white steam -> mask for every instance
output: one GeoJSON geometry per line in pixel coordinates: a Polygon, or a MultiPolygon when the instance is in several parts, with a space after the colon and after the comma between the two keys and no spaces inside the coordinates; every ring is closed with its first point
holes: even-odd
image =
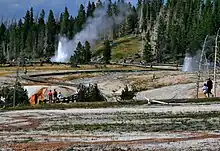
{"type": "Polygon", "coordinates": [[[58,47],[58,49],[55,55],[51,60],[55,62],[68,62],[71,56],[73,55],[77,45],[80,42],[84,45],[87,40],[89,42],[92,47],[99,38],[100,40],[100,35],[106,35],[110,33],[116,24],[117,25],[118,25],[122,23],[127,15],[130,13],[127,4],[119,4],[118,7],[119,11],[118,15],[113,17],[109,17],[106,12],[106,7],[98,9],[94,12],[94,17],[88,19],[85,25],[85,27],[81,32],[77,33],[73,39],[74,40],[69,40],[65,37],[60,37],[58,47]]]}
{"type": "Polygon", "coordinates": [[[59,40],[58,46],[58,50],[55,54],[55,55],[52,59],[52,61],[57,62],[66,62],[67,58],[70,58],[69,54],[72,54],[73,52],[74,51],[70,48],[73,48],[73,44],[71,40],[70,42],[66,37],[60,37],[59,40]]]}
{"type": "Polygon", "coordinates": [[[186,55],[184,59],[184,62],[182,70],[184,72],[193,72],[198,71],[199,65],[200,56],[200,52],[199,50],[195,56],[193,56],[188,53],[186,53],[186,55]]]}

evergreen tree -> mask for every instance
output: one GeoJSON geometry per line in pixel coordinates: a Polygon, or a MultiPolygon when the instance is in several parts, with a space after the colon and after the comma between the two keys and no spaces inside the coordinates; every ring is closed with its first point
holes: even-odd
{"type": "Polygon", "coordinates": [[[44,56],[46,52],[45,51],[45,47],[46,35],[45,30],[46,32],[45,27],[45,22],[44,20],[45,16],[45,12],[43,9],[40,14],[40,16],[38,20],[38,36],[39,34],[38,39],[37,45],[38,43],[37,47],[38,45],[36,52],[36,57],[42,57],[44,56]]]}
{"type": "Polygon", "coordinates": [[[4,55],[6,44],[5,46],[6,34],[6,30],[7,32],[6,26],[2,23],[1,22],[0,31],[0,50],[1,52],[0,53],[2,53],[2,56],[6,57],[4,55]]]}
{"type": "Polygon", "coordinates": [[[87,17],[92,17],[93,15],[93,8],[91,7],[93,7],[90,1],[89,2],[87,8],[87,14],[86,12],[87,17]]]}
{"type": "Polygon", "coordinates": [[[212,7],[212,0],[206,0],[205,5],[203,16],[203,20],[202,18],[203,24],[204,36],[206,36],[208,34],[213,32],[213,29],[214,25],[213,27],[212,12],[213,12],[212,7]]]}
{"type": "Polygon", "coordinates": [[[98,8],[102,8],[103,6],[102,1],[100,0],[98,0],[96,4],[97,9],[98,8]]]}
{"type": "Polygon", "coordinates": [[[213,18],[214,23],[213,21],[214,27],[214,32],[218,32],[217,31],[220,27],[219,28],[220,24],[220,0],[216,0],[212,3],[214,3],[214,7],[213,18]]]}
{"type": "Polygon", "coordinates": [[[29,9],[26,13],[25,17],[24,18],[24,23],[23,38],[23,42],[24,46],[23,49],[25,49],[26,44],[25,46],[27,38],[29,30],[30,30],[30,13],[29,9]]]}
{"type": "Polygon", "coordinates": [[[74,55],[72,56],[70,60],[72,65],[76,66],[78,64],[84,64],[85,62],[85,48],[81,43],[80,41],[77,45],[75,52],[74,50],[74,55]]]}
{"type": "Polygon", "coordinates": [[[54,55],[55,51],[55,47],[56,31],[56,23],[52,9],[51,11],[50,9],[49,13],[46,26],[47,30],[47,45],[46,52],[46,56],[50,56],[54,55]]]}
{"type": "Polygon", "coordinates": [[[1,65],[6,63],[6,61],[7,61],[5,56],[2,50],[0,50],[0,63],[1,65]]]}
{"type": "Polygon", "coordinates": [[[104,62],[107,64],[109,64],[111,59],[111,50],[110,41],[108,40],[107,39],[104,43],[104,47],[103,56],[104,62]]]}
{"type": "Polygon", "coordinates": [[[25,57],[32,58],[33,57],[32,52],[33,54],[34,44],[34,35],[33,30],[30,30],[28,33],[27,40],[26,41],[25,56],[25,57]]]}
{"type": "Polygon", "coordinates": [[[85,55],[84,53],[85,57],[85,63],[88,64],[91,60],[91,55],[92,55],[90,50],[91,46],[90,48],[90,44],[87,40],[85,43],[85,55]]]}
{"type": "Polygon", "coordinates": [[[150,38],[149,31],[147,35],[147,40],[144,47],[143,58],[145,62],[146,60],[146,63],[152,63],[153,59],[153,55],[152,50],[153,52],[152,47],[150,42],[150,38]]]}
{"type": "Polygon", "coordinates": [[[127,20],[127,29],[126,29],[128,33],[129,34],[135,32],[136,27],[137,29],[138,21],[138,15],[135,7],[132,7],[131,9],[131,13],[128,15],[127,20]]]}
{"type": "Polygon", "coordinates": [[[69,14],[68,9],[69,8],[65,7],[65,10],[62,17],[62,20],[60,20],[61,22],[61,29],[60,33],[63,35],[67,35],[68,34],[69,20],[69,14]]]}
{"type": "Polygon", "coordinates": [[[84,54],[84,47],[81,43],[80,41],[77,46],[76,51],[75,53],[78,59],[77,60],[78,63],[83,64],[84,62],[84,57],[86,57],[82,54],[84,54]]]}
{"type": "Polygon", "coordinates": [[[0,31],[0,41],[3,41],[5,37],[6,31],[6,26],[2,23],[1,22],[0,31]]]}
{"type": "Polygon", "coordinates": [[[108,0],[108,4],[107,11],[108,16],[111,16],[109,17],[113,16],[113,5],[111,0],[108,0]]]}
{"type": "Polygon", "coordinates": [[[23,47],[23,24],[21,19],[20,19],[16,28],[16,43],[15,41],[16,45],[16,51],[15,58],[18,58],[20,53],[23,49],[24,45],[23,47]]]}
{"type": "Polygon", "coordinates": [[[30,12],[30,26],[32,27],[34,23],[33,11],[33,7],[31,7],[30,12]]]}
{"type": "Polygon", "coordinates": [[[156,42],[155,50],[156,48],[156,59],[158,63],[161,63],[163,59],[166,49],[166,38],[167,40],[166,33],[166,25],[163,14],[162,13],[159,17],[158,23],[157,34],[157,38],[155,44],[156,42]]]}
{"type": "Polygon", "coordinates": [[[76,19],[76,32],[80,32],[83,28],[84,23],[85,25],[86,19],[86,14],[84,6],[83,6],[81,3],[80,8],[78,12],[78,15],[76,19]]]}
{"type": "MultiPolygon", "coordinates": [[[[22,106],[30,104],[29,101],[28,97],[28,93],[27,90],[22,87],[20,83],[18,83],[16,89],[16,94],[15,92],[16,100],[15,105],[17,106],[21,105],[22,106]]],[[[15,88],[6,87],[4,87],[0,89],[0,96],[3,96],[4,97],[6,102],[6,106],[8,106],[8,107],[13,105],[14,89],[15,88]]]]}
{"type": "Polygon", "coordinates": [[[74,20],[73,16],[70,17],[69,25],[68,28],[69,26],[68,31],[68,38],[71,39],[74,37],[75,33],[74,29],[75,23],[75,18],[74,20]]]}

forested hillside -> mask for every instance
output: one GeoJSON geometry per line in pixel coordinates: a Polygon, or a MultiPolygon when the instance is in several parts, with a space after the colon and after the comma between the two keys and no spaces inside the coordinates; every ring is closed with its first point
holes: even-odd
{"type": "MultiPolygon", "coordinates": [[[[52,10],[46,13],[43,9],[39,15],[34,15],[34,8],[30,8],[21,20],[2,20],[0,28],[0,61],[9,60],[20,57],[27,57],[31,59],[36,59],[44,57],[52,57],[57,49],[60,35],[68,37],[68,39],[73,39],[76,34],[83,30],[86,25],[88,19],[93,17],[96,10],[105,7],[108,16],[113,18],[119,14],[121,4],[126,7],[126,9],[129,14],[124,16],[123,22],[118,25],[113,26],[112,34],[104,35],[100,35],[100,40],[115,40],[121,37],[130,35],[138,37],[142,42],[141,46],[137,48],[137,50],[146,62],[163,62],[169,60],[178,60],[185,55],[186,51],[194,54],[201,48],[203,41],[207,35],[211,36],[216,35],[217,31],[220,26],[220,0],[168,0],[165,4],[163,0],[138,0],[137,5],[133,6],[129,3],[125,4],[124,0],[113,1],[109,0],[103,2],[100,0],[96,3],[90,2],[86,5],[80,5],[77,16],[73,16],[67,11],[72,7],[64,8],[64,12],[58,15],[52,10]]],[[[212,51],[212,45],[209,49],[212,51]]]]}

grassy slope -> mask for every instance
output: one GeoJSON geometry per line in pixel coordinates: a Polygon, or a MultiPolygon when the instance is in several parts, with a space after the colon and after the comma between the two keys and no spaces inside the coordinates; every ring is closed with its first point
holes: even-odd
{"type": "MultiPolygon", "coordinates": [[[[114,41],[113,40],[112,51],[112,61],[117,61],[121,59],[130,57],[134,57],[135,54],[138,53],[141,47],[141,41],[139,37],[131,36],[124,36],[126,37],[122,37],[114,41]]],[[[102,52],[104,48],[104,47],[103,43],[96,46],[94,53],[93,51],[93,56],[101,56],[102,52]]]]}

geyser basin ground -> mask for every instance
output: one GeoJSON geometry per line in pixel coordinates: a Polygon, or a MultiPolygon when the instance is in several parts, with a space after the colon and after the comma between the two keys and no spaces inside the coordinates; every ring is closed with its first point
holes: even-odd
{"type": "Polygon", "coordinates": [[[204,105],[183,104],[176,106],[148,106],[144,105],[140,106],[128,106],[124,108],[87,109],[50,110],[31,110],[4,112],[0,113],[0,149],[25,150],[29,151],[34,150],[64,150],[77,148],[81,150],[91,148],[92,150],[105,149],[109,151],[113,148],[118,148],[134,150],[138,148],[143,151],[147,149],[152,150],[204,150],[208,149],[215,150],[219,150],[219,140],[220,136],[218,132],[219,128],[219,114],[220,104],[204,105]]]}
{"type": "MultiPolygon", "coordinates": [[[[134,150],[138,148],[144,151],[148,149],[153,150],[219,150],[219,121],[219,116],[220,104],[178,104],[178,106],[149,106],[145,105],[139,106],[128,106],[121,108],[76,109],[58,110],[28,110],[22,111],[0,112],[0,150],[8,149],[15,150],[68,150],[101,150],[105,149],[109,151],[113,148],[118,148],[134,150]]],[[[197,77],[193,74],[184,74],[180,72],[159,71],[157,72],[133,73],[111,73],[86,76],[80,75],[80,79],[70,77],[69,79],[68,75],[52,77],[40,77],[57,81],[62,80],[75,83],[79,82],[97,82],[106,93],[112,94],[112,91],[120,87],[115,85],[119,80],[123,84],[136,85],[139,91],[147,91],[143,96],[147,96],[152,95],[152,97],[162,96],[173,97],[174,92],[185,97],[189,94],[186,92],[191,92],[189,96],[193,96],[194,92],[187,84],[195,83],[197,77]],[[190,89],[185,92],[182,88],[183,84],[185,88],[190,89]],[[161,89],[170,90],[162,94],[161,89]],[[156,80],[151,81],[154,74],[156,80]],[[176,84],[180,89],[173,88],[176,84]]]]}
{"type": "MultiPolygon", "coordinates": [[[[152,99],[173,99],[192,98],[196,98],[196,86],[195,81],[197,80],[197,76],[193,74],[185,74],[181,72],[177,71],[157,71],[153,72],[152,72],[128,73],[118,73],[120,72],[112,73],[93,73],[85,74],[83,73],[71,75],[66,75],[42,77],[46,80],[51,80],[57,82],[62,82],[78,84],[82,83],[86,85],[90,83],[97,83],[101,91],[108,99],[108,101],[115,101],[114,95],[120,94],[127,84],[130,87],[135,87],[138,91],[136,99],[139,100],[145,100],[145,97],[152,99]],[[153,80],[153,76],[156,78],[153,80]]],[[[203,83],[201,82],[201,88],[203,83]]]]}

